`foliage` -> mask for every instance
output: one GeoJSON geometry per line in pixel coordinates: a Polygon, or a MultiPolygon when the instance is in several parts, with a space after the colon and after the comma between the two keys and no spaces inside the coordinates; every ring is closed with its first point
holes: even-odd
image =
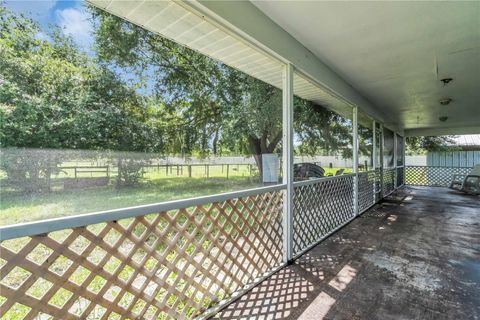
{"type": "Polygon", "coordinates": [[[451,146],[454,142],[453,138],[456,136],[450,135],[448,136],[433,136],[411,137],[406,137],[406,153],[409,155],[420,154],[424,154],[428,151],[451,151],[455,148],[451,146]]]}
{"type": "MultiPolygon", "coordinates": [[[[261,154],[281,151],[282,127],[282,95],[281,90],[219,62],[103,11],[89,6],[95,28],[94,52],[88,54],[79,49],[71,38],[56,26],[46,36],[38,37],[42,30],[36,22],[22,15],[13,14],[0,4],[0,147],[107,150],[145,152],[204,156],[237,154],[254,155],[261,172],[261,154]]],[[[350,122],[323,107],[295,97],[295,126],[300,143],[297,151],[305,154],[326,153],[341,150],[345,157],[351,156],[350,122]]],[[[111,159],[121,168],[116,186],[134,185],[141,177],[140,169],[143,160],[116,157],[111,159]]],[[[46,167],[41,170],[48,175],[51,170],[46,167]]],[[[19,174],[7,171],[8,176],[19,174]]],[[[25,171],[22,176],[31,176],[25,171]]]]}
{"type": "Polygon", "coordinates": [[[26,193],[35,192],[41,192],[50,191],[51,176],[60,172],[58,165],[62,162],[62,158],[60,154],[49,150],[35,149],[12,148],[8,149],[3,149],[0,159],[0,169],[7,171],[7,184],[26,193]]]}
{"type": "MultiPolygon", "coordinates": [[[[147,101],[132,88],[122,81],[119,76],[105,66],[98,63],[77,48],[71,38],[67,37],[58,29],[54,29],[49,40],[41,40],[36,36],[41,30],[35,22],[21,15],[15,15],[2,7],[0,23],[0,109],[1,147],[61,148],[137,151],[160,151],[162,147],[161,130],[151,119],[156,117],[158,110],[147,105],[147,101]]],[[[7,175],[15,181],[21,176],[34,178],[26,166],[23,173],[19,173],[20,167],[13,165],[2,165],[7,171],[7,175]]],[[[34,166],[46,165],[38,169],[49,179],[51,162],[40,160],[34,166]]],[[[14,158],[4,158],[3,164],[9,159],[14,158]]],[[[17,159],[15,163],[23,160],[17,159]]]]}
{"type": "MultiPolygon", "coordinates": [[[[165,99],[168,112],[175,113],[175,126],[168,129],[170,137],[176,137],[178,143],[167,143],[175,153],[190,154],[194,152],[203,155],[213,154],[217,155],[232,153],[254,155],[261,170],[261,155],[265,153],[279,152],[281,147],[282,129],[282,97],[281,90],[183,46],[154,33],[97,9],[91,8],[98,24],[95,33],[99,59],[105,63],[129,70],[143,80],[144,90],[150,90],[155,97],[165,99]]],[[[312,154],[321,150],[328,152],[339,150],[348,150],[351,143],[349,124],[345,119],[325,108],[296,97],[295,102],[295,128],[301,141],[300,152],[312,154]]]]}
{"type": "Polygon", "coordinates": [[[312,155],[323,153],[329,154],[336,151],[341,150],[342,154],[345,158],[351,157],[351,148],[352,140],[351,132],[352,129],[350,121],[333,112],[317,104],[295,97],[294,104],[294,129],[301,143],[297,149],[297,153],[312,155]]]}

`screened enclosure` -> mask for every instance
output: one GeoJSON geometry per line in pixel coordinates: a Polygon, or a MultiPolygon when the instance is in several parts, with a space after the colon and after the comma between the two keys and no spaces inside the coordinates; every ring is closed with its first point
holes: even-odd
{"type": "Polygon", "coordinates": [[[405,165],[405,133],[352,102],[312,76],[313,72],[282,57],[186,3],[161,1],[91,1],[81,8],[89,20],[90,45],[85,51],[57,26],[47,40],[38,35],[49,31],[42,23],[3,8],[2,43],[0,83],[2,126],[0,253],[0,314],[6,319],[88,318],[183,319],[208,318],[345,226],[406,183],[422,185],[445,185],[450,171],[405,165]]]}

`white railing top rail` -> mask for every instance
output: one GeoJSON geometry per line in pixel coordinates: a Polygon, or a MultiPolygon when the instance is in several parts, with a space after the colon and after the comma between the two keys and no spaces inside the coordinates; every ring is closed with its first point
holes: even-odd
{"type": "Polygon", "coordinates": [[[280,185],[269,186],[249,189],[240,191],[230,192],[213,195],[199,197],[144,205],[103,211],[71,216],[18,224],[0,227],[0,241],[23,237],[38,235],[56,231],[80,227],[95,224],[140,216],[155,213],[224,201],[230,199],[252,196],[253,195],[281,190],[286,188],[286,184],[278,184],[280,185]]]}
{"type": "Polygon", "coordinates": [[[429,167],[430,168],[443,168],[450,169],[454,168],[455,169],[461,168],[470,169],[474,167],[472,166],[473,167],[466,166],[468,167],[462,166],[464,167],[450,166],[442,166],[424,165],[405,165],[405,167],[412,167],[425,168],[429,167]]]}
{"type": "Polygon", "coordinates": [[[340,179],[351,176],[355,176],[355,174],[354,173],[350,173],[348,174],[344,174],[336,176],[328,176],[320,178],[310,179],[312,180],[297,181],[293,183],[294,187],[296,187],[314,184],[321,183],[326,181],[340,179]]]}

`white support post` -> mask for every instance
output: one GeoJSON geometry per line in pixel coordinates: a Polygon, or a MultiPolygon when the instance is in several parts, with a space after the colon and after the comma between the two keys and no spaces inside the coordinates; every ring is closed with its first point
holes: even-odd
{"type": "Polygon", "coordinates": [[[353,171],[355,175],[354,188],[354,214],[356,217],[359,213],[358,204],[358,188],[359,190],[358,175],[358,108],[356,105],[353,109],[353,141],[352,145],[353,161],[353,171]]]}
{"type": "Polygon", "coordinates": [[[394,136],[394,165],[393,184],[395,190],[398,187],[397,182],[397,176],[398,172],[397,159],[398,155],[397,154],[397,142],[398,144],[397,132],[395,131],[393,132],[394,136]]]}
{"type": "Polygon", "coordinates": [[[290,63],[285,66],[283,77],[283,167],[283,183],[286,184],[286,190],[284,196],[283,224],[284,236],[284,262],[289,263],[293,258],[293,218],[293,198],[294,194],[293,189],[293,71],[293,67],[290,63]]]}
{"type": "Polygon", "coordinates": [[[381,165],[380,176],[381,182],[380,186],[381,190],[380,191],[381,198],[382,200],[385,195],[384,194],[384,129],[383,124],[380,124],[380,167],[381,165]]]}
{"type": "Polygon", "coordinates": [[[377,165],[377,159],[376,154],[377,156],[377,152],[376,143],[377,145],[376,136],[377,136],[376,131],[376,122],[374,119],[372,122],[373,126],[373,130],[372,149],[372,167],[374,179],[373,188],[373,201],[375,204],[377,195],[377,190],[376,183],[377,179],[376,175],[377,175],[376,171],[377,165]]]}
{"type": "Polygon", "coordinates": [[[403,147],[402,152],[403,162],[403,171],[402,169],[403,176],[402,181],[402,185],[405,185],[406,164],[406,158],[405,154],[406,144],[406,140],[405,135],[402,137],[403,141],[403,147]]]}

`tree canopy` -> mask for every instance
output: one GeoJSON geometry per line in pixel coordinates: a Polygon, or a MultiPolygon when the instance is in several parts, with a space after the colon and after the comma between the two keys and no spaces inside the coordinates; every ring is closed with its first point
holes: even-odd
{"type": "Polygon", "coordinates": [[[451,146],[454,141],[453,139],[455,136],[450,135],[448,136],[434,136],[412,137],[408,137],[405,139],[406,145],[406,150],[407,154],[422,154],[428,151],[446,151],[455,149],[451,146]]]}
{"type": "Polygon", "coordinates": [[[15,15],[0,6],[0,101],[1,143],[2,147],[63,148],[135,151],[158,151],[162,149],[161,129],[151,121],[156,115],[156,109],[148,107],[147,100],[121,80],[119,76],[103,65],[79,50],[71,39],[63,34],[59,28],[54,28],[50,35],[50,41],[37,38],[40,28],[35,22],[20,15],[15,15]]]}
{"type": "MultiPolygon", "coordinates": [[[[54,26],[48,34],[48,39],[37,37],[42,30],[36,22],[24,16],[12,13],[1,4],[0,36],[0,117],[2,147],[22,147],[134,151],[189,155],[223,155],[238,154],[260,156],[265,153],[279,152],[281,148],[282,128],[282,97],[281,90],[208,57],[96,8],[88,7],[94,27],[94,45],[90,54],[79,49],[71,38],[54,26]]],[[[347,157],[351,141],[350,122],[324,107],[296,97],[294,124],[296,134],[297,152],[304,154],[332,153],[341,149],[347,157]]]]}

